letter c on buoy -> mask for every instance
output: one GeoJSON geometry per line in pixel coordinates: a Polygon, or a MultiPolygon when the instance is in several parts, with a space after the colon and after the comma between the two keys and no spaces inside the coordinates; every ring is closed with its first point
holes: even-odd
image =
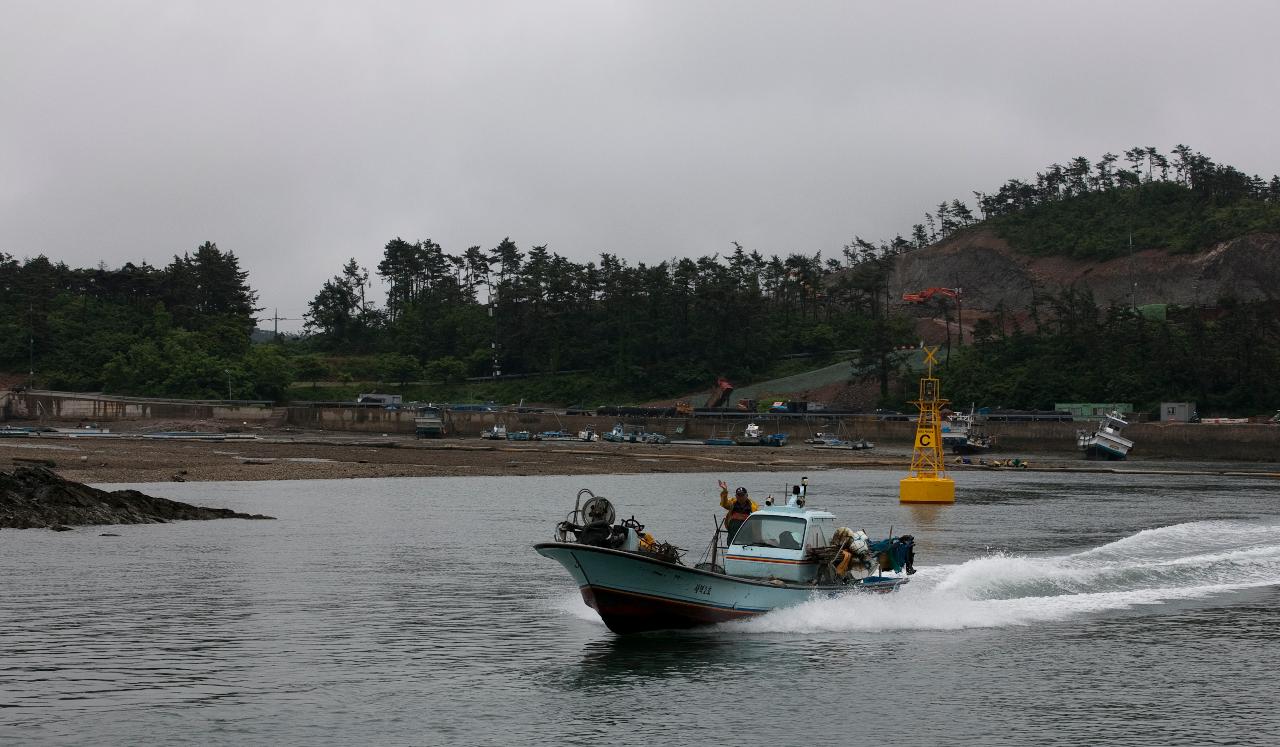
{"type": "Polygon", "coordinates": [[[917,448],[932,448],[932,433],[922,433],[917,436],[917,448]]]}

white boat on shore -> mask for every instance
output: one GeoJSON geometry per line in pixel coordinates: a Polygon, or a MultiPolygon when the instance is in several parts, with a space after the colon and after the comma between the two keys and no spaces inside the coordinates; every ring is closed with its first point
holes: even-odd
{"type": "Polygon", "coordinates": [[[1112,411],[1105,416],[1095,431],[1080,430],[1077,434],[1077,444],[1088,459],[1124,460],[1135,442],[1120,435],[1123,428],[1128,424],[1117,411],[1112,411]]]}
{"type": "Polygon", "coordinates": [[[863,450],[875,448],[875,444],[864,438],[845,439],[836,433],[817,431],[811,439],[806,439],[804,443],[818,449],[849,450],[863,450]]]}

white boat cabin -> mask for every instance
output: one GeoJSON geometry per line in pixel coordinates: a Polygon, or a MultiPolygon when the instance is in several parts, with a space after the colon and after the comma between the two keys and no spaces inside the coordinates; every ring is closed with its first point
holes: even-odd
{"type": "Polygon", "coordinates": [[[821,510],[811,510],[791,502],[791,505],[766,507],[751,514],[731,539],[725,555],[724,567],[726,574],[733,576],[805,583],[813,581],[817,574],[817,561],[804,559],[809,548],[828,546],[837,527],[835,515],[821,510]]]}

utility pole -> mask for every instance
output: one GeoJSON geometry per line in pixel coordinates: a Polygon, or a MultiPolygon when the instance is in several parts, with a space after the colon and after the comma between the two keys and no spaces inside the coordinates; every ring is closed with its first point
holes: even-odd
{"type": "Polygon", "coordinates": [[[1135,260],[1133,250],[1133,238],[1131,229],[1128,240],[1129,258],[1129,270],[1131,289],[1131,310],[1136,313],[1136,293],[1137,281],[1134,274],[1135,264],[1135,260]]]}
{"type": "MultiPolygon", "coordinates": [[[[493,328],[494,338],[491,342],[492,366],[492,379],[496,381],[501,374],[500,365],[496,340],[496,327],[493,328]]],[[[495,300],[491,298],[489,304],[488,310],[491,321],[495,318],[495,300]]]]}
{"type": "Polygon", "coordinates": [[[34,388],[34,319],[33,304],[29,303],[29,374],[28,389],[34,388]]]}
{"type": "Polygon", "coordinates": [[[224,370],[227,376],[227,400],[230,401],[232,400],[232,393],[231,372],[229,368],[224,370]]]}
{"type": "Polygon", "coordinates": [[[292,318],[279,317],[278,312],[278,307],[273,309],[273,317],[264,318],[261,320],[269,320],[273,321],[273,340],[277,342],[279,341],[278,322],[284,320],[292,321],[298,319],[292,318]]]}

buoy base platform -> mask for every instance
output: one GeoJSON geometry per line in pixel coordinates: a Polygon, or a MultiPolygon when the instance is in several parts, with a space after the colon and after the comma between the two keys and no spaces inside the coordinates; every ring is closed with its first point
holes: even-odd
{"type": "Polygon", "coordinates": [[[949,478],[908,477],[900,480],[900,502],[918,504],[951,504],[955,502],[955,492],[954,481],[949,478]]]}

